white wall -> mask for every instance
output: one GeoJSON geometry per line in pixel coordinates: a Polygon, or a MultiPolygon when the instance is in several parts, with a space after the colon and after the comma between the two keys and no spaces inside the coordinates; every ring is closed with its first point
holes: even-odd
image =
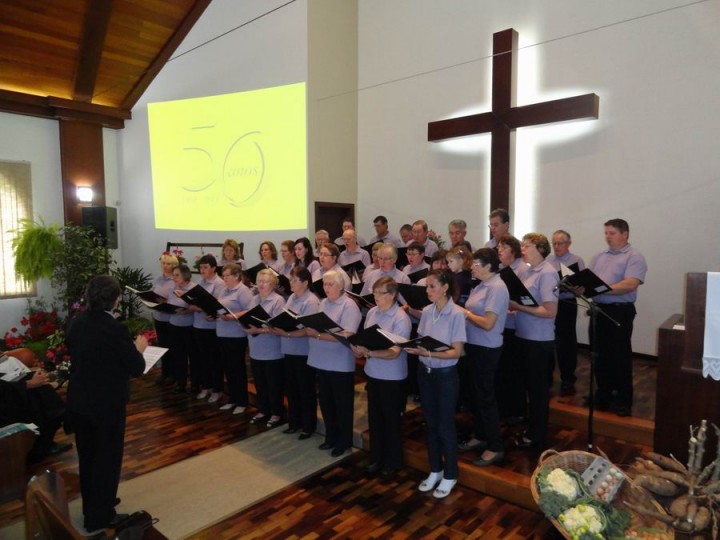
{"type": "MultiPolygon", "coordinates": [[[[156,230],[154,222],[147,117],[147,103],[222,94],[305,81],[307,77],[307,7],[305,1],[298,1],[168,63],[156,78],[132,111],[133,117],[118,135],[119,175],[121,179],[119,216],[124,263],[155,273],[158,259],[168,241],[221,243],[229,237],[245,242],[245,255],[249,262],[258,261],[257,251],[261,240],[273,240],[278,248],[281,241],[306,234],[305,230],[288,232],[252,233],[240,231],[203,232],[187,231],[156,230]]],[[[239,2],[232,0],[214,0],[173,56],[179,55],[284,3],[280,1],[254,0],[239,2]]]]}
{"type": "MultiPolygon", "coordinates": [[[[17,161],[27,161],[31,163],[34,218],[42,217],[46,224],[63,224],[63,213],[59,140],[59,129],[57,121],[4,113],[0,113],[0,160],[17,161]]],[[[19,327],[19,321],[26,311],[27,299],[0,300],[0,336],[13,327],[19,327]]],[[[48,280],[41,280],[38,284],[38,295],[52,298],[48,280]]]]}
{"type": "Polygon", "coordinates": [[[544,41],[548,43],[522,50],[518,58],[518,105],[592,92],[600,95],[600,120],[517,131],[517,184],[511,209],[516,237],[534,230],[550,235],[557,227],[569,230],[574,238],[573,250],[587,260],[604,247],[602,222],[620,216],[631,224],[631,242],[645,254],[649,267],[646,284],[641,287],[633,344],[636,352],[656,354],[656,328],[669,314],[682,311],[684,272],[716,270],[720,261],[714,243],[720,220],[716,207],[720,201],[720,153],[717,148],[720,109],[714,103],[720,93],[720,50],[717,30],[720,15],[714,3],[708,2],[607,27],[600,27],[685,3],[678,0],[537,1],[499,2],[468,0],[438,3],[432,0],[361,0],[359,16],[359,49],[358,220],[362,234],[370,234],[372,217],[387,214],[393,229],[421,217],[447,238],[447,222],[464,217],[470,226],[469,239],[477,246],[487,239],[489,135],[465,140],[465,153],[457,153],[457,143],[426,143],[427,122],[489,109],[491,34],[512,27],[518,31],[520,48],[544,41]]]}

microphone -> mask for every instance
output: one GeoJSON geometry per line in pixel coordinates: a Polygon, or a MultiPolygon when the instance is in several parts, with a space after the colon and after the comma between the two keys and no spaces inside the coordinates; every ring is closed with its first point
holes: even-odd
{"type": "Polygon", "coordinates": [[[553,288],[553,292],[560,290],[564,290],[567,286],[568,284],[568,280],[569,276],[564,276],[560,282],[553,288]]]}

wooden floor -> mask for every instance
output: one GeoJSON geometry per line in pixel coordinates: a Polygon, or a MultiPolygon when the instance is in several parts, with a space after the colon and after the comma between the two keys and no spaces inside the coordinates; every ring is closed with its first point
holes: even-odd
{"type": "MultiPolygon", "coordinates": [[[[198,538],[238,538],[242,537],[285,538],[333,538],[337,537],[390,538],[464,538],[484,535],[488,538],[560,538],[542,515],[501,501],[466,487],[458,487],[448,499],[439,501],[417,491],[416,486],[423,478],[424,428],[421,411],[408,413],[405,424],[406,452],[416,452],[416,459],[391,482],[366,476],[367,453],[359,452],[328,471],[289,487],[257,505],[206,530],[198,538]]],[[[152,373],[133,382],[131,402],[128,408],[128,423],[122,479],[126,480],[246,438],[266,429],[248,424],[253,409],[244,415],[232,416],[187,395],[174,393],[170,387],[156,385],[152,373]]],[[[636,359],[635,367],[636,417],[650,419],[654,416],[655,363],[636,359]]],[[[482,473],[521,479],[526,483],[537,463],[538,453],[511,449],[503,466],[489,468],[482,473]]],[[[46,468],[61,472],[67,484],[70,498],[78,497],[77,454],[74,450],[33,467],[30,474],[46,468]]],[[[628,463],[644,446],[599,435],[594,442],[618,464],[628,463]]],[[[549,443],[558,450],[586,449],[587,436],[584,431],[551,425],[549,443]]],[[[25,511],[20,500],[0,505],[0,527],[19,519],[25,511]]],[[[570,398],[552,398],[579,405],[587,392],[583,377],[588,371],[587,358],[580,358],[578,394],[570,398]]],[[[460,467],[478,469],[471,464],[474,453],[462,453],[460,467]]],[[[469,424],[470,418],[463,413],[457,418],[461,429],[469,424]]],[[[72,437],[60,433],[55,440],[72,442],[72,437]]],[[[517,428],[507,427],[504,434],[509,438],[517,428]]],[[[482,484],[470,482],[472,486],[482,490],[482,484]]]]}

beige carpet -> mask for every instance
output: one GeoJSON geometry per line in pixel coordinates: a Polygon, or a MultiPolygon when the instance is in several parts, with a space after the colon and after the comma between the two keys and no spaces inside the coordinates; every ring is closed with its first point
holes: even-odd
{"type": "MultiPolygon", "coordinates": [[[[142,508],[160,520],[155,527],[170,540],[185,538],[236,513],[281,489],[342,459],[330,457],[329,453],[316,449],[323,439],[317,435],[305,441],[299,441],[296,436],[283,435],[281,429],[274,429],[232,445],[181,462],[121,483],[118,493],[123,502],[118,508],[118,512],[131,512],[142,508]]],[[[73,522],[82,532],[81,500],[77,499],[70,503],[70,511],[73,522]]]]}

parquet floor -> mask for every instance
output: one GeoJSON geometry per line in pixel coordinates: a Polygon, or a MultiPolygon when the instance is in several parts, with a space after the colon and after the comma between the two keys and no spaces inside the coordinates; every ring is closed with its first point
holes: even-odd
{"type": "MultiPolygon", "coordinates": [[[[198,538],[237,538],[244,537],[285,538],[459,538],[484,536],[488,538],[560,538],[543,516],[503,502],[470,489],[458,487],[448,499],[439,502],[415,489],[426,473],[406,467],[391,483],[367,476],[364,470],[367,460],[365,452],[359,452],[332,469],[292,486],[246,510],[204,531],[198,538]]],[[[232,416],[212,406],[154,383],[155,373],[133,382],[131,402],[128,408],[128,423],[122,479],[126,480],[254,435],[267,428],[249,425],[250,414],[232,416]]],[[[654,418],[655,363],[639,360],[635,365],[636,417],[654,418]]],[[[67,484],[70,498],[78,497],[77,456],[74,450],[33,467],[29,472],[33,474],[47,468],[61,472],[67,484]]],[[[514,450],[508,452],[505,463],[497,472],[510,471],[530,477],[537,463],[538,453],[514,450]]],[[[558,450],[586,449],[585,433],[551,425],[550,444],[558,450]]],[[[617,463],[628,463],[642,447],[598,436],[594,442],[617,463]]],[[[422,414],[416,410],[407,415],[405,429],[408,445],[420,448],[424,445],[422,414]]],[[[0,527],[19,519],[25,510],[20,500],[0,505],[0,527]]],[[[583,388],[588,363],[586,358],[578,363],[578,394],[570,399],[579,403],[587,392],[583,388]]],[[[72,442],[72,437],[60,433],[56,440],[72,442]]],[[[467,415],[459,415],[460,427],[469,423],[467,415]]],[[[463,453],[461,459],[468,462],[475,458],[471,453],[463,453]]],[[[506,435],[510,437],[514,428],[507,428],[506,435]]]]}

